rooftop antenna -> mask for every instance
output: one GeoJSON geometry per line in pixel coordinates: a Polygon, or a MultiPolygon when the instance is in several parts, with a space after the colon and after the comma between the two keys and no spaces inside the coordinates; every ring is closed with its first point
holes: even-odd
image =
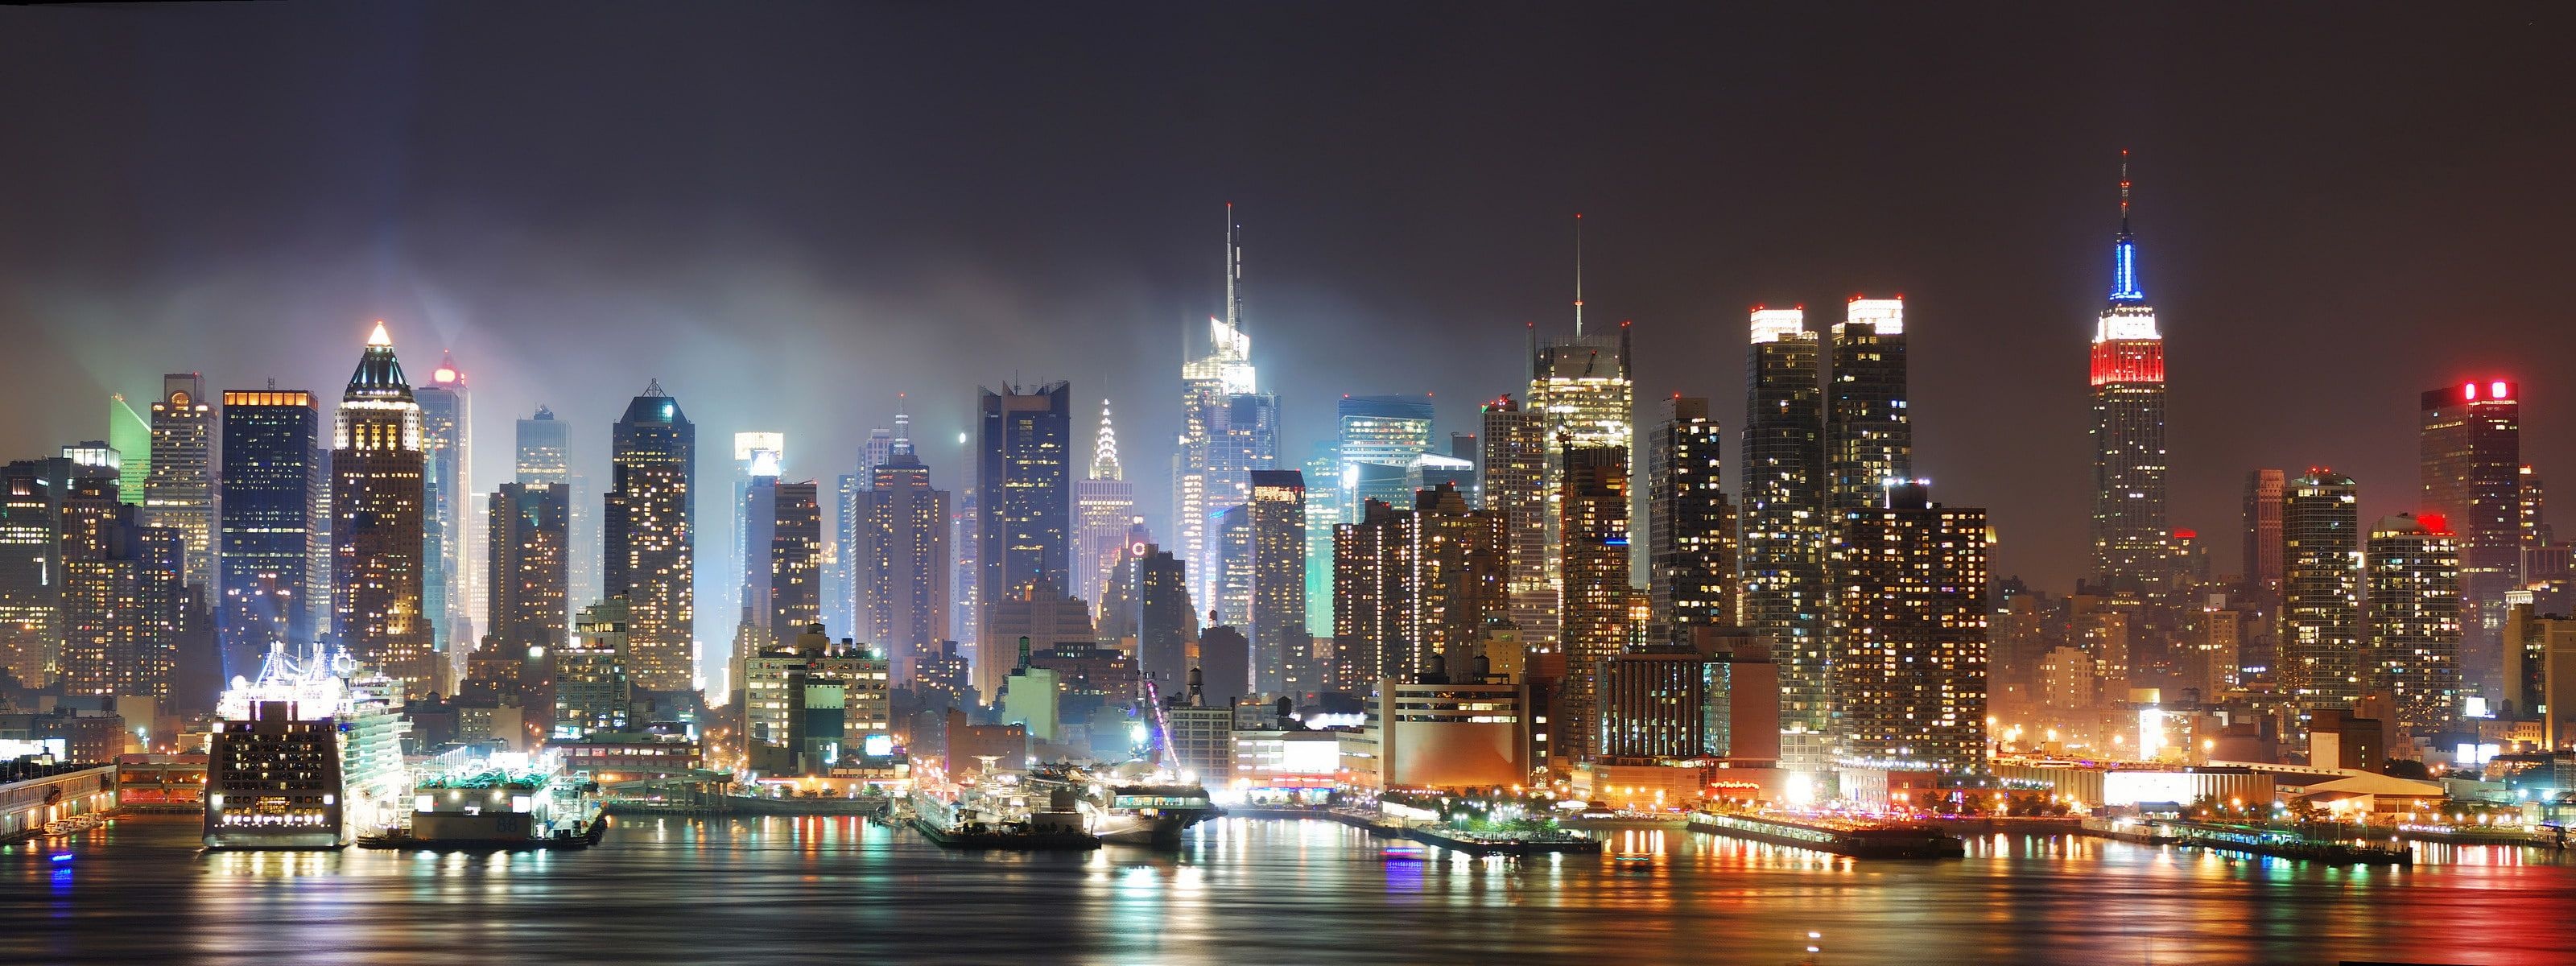
{"type": "Polygon", "coordinates": [[[1581,230],[1582,213],[1576,213],[1574,231],[1575,238],[1574,323],[1575,335],[1579,339],[1583,333],[1582,261],[1581,230]]]}
{"type": "Polygon", "coordinates": [[[2131,234],[2129,220],[2131,183],[2128,171],[2129,150],[2124,148],[2121,152],[2119,190],[2120,194],[2121,234],[2124,238],[2131,234]]]}
{"type": "Polygon", "coordinates": [[[1235,218],[1233,205],[1230,201],[1225,204],[1226,216],[1225,265],[1225,299],[1226,321],[1229,327],[1240,333],[1242,323],[1240,309],[1241,248],[1239,238],[1239,226],[1235,218]]]}

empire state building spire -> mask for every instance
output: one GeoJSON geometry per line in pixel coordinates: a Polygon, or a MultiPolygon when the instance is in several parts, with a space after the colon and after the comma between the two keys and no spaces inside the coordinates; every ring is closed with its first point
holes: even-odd
{"type": "Polygon", "coordinates": [[[2135,253],[2136,245],[2130,222],[2130,205],[2131,183],[2128,172],[2128,151],[2123,149],[2120,167],[2119,190],[2120,226],[2115,243],[2115,264],[2110,299],[2115,304],[2144,302],[2145,297],[2138,282],[2135,253]]]}

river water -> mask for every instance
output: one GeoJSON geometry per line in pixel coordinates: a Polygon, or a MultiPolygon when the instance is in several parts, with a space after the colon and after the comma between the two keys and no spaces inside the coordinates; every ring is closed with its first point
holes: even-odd
{"type": "Polygon", "coordinates": [[[1817,963],[2328,963],[2345,960],[2515,964],[2576,963],[2576,861],[2536,850],[2421,846],[2412,869],[2340,868],[2094,840],[2000,836],[1972,840],[1965,860],[1866,862],[1679,831],[1613,831],[1610,855],[1529,859],[1391,858],[1360,831],[1331,823],[1226,819],[1194,829],[1178,853],[1115,846],[1080,854],[946,853],[918,836],[846,818],[618,818],[602,845],[586,852],[472,856],[357,850],[300,853],[200,852],[193,818],[126,819],[66,847],[0,846],[0,961],[39,963],[546,963],[1193,962],[1260,963],[1742,962],[1817,963]]]}

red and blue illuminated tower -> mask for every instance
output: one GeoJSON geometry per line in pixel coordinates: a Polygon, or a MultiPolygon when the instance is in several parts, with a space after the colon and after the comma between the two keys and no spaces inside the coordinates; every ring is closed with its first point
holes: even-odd
{"type": "Polygon", "coordinates": [[[2166,508],[2165,383],[2164,348],[2154,312],[2139,284],[2136,266],[2136,245],[2129,218],[2130,187],[2124,150],[2120,183],[2121,226],[2115,242],[2114,278],[2107,306],[2099,315],[2090,358],[2095,469],[2095,496],[2091,530],[2097,580],[2107,588],[2151,592],[2163,589],[2170,577],[2169,530],[2166,508]]]}

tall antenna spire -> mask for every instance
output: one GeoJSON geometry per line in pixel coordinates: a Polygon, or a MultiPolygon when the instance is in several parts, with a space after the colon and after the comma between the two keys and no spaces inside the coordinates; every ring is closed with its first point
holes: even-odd
{"type": "Polygon", "coordinates": [[[1227,324],[1239,332],[1242,325],[1239,285],[1241,277],[1241,249],[1239,237],[1239,227],[1234,214],[1234,207],[1230,201],[1225,204],[1226,211],[1225,274],[1225,304],[1227,324]]]}
{"type": "Polygon", "coordinates": [[[2131,183],[2128,171],[2128,149],[2123,149],[2121,153],[2119,188],[2120,208],[2120,229],[2115,241],[2115,272],[2110,299],[2115,303],[2135,303],[2144,301],[2144,296],[2137,277],[2135,243],[2130,224],[2131,183]]]}
{"type": "Polygon", "coordinates": [[[1582,214],[1576,212],[1574,229],[1575,255],[1574,302],[1574,326],[1575,334],[1579,339],[1583,333],[1582,256],[1582,214]]]}

